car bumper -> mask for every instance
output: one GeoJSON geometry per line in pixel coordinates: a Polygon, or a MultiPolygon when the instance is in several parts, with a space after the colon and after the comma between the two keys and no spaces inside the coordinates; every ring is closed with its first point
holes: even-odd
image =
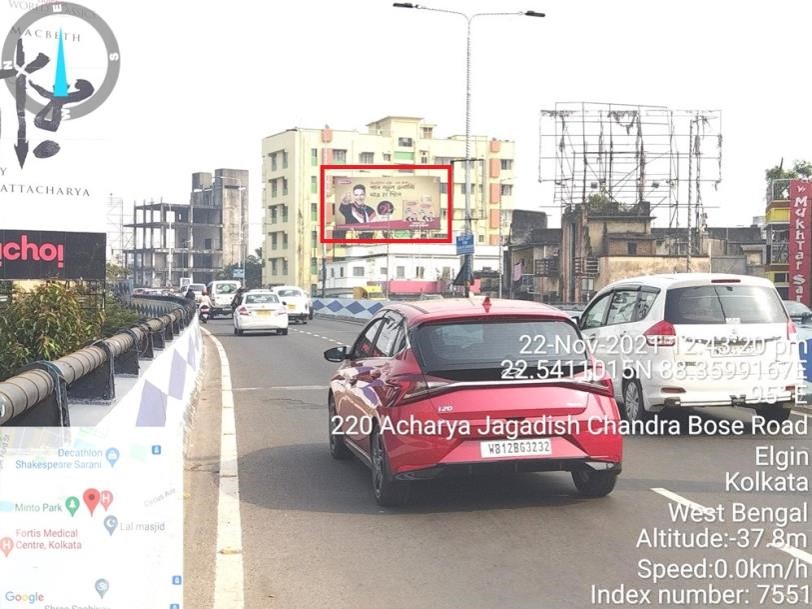
{"type": "Polygon", "coordinates": [[[288,316],[256,317],[235,316],[235,327],[240,330],[261,330],[284,329],[289,327],[288,316]]]}

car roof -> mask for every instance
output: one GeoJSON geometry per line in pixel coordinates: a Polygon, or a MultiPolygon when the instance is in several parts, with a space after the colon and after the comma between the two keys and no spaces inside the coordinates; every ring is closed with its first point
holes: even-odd
{"type": "Polygon", "coordinates": [[[390,303],[384,309],[397,311],[409,319],[411,324],[417,324],[435,320],[454,318],[468,318],[472,319],[488,317],[531,316],[541,316],[571,321],[570,317],[563,312],[553,307],[540,303],[529,301],[474,297],[466,299],[462,298],[456,298],[390,303]],[[490,305],[486,306],[489,301],[490,305]]]}
{"type": "Polygon", "coordinates": [[[713,281],[723,281],[727,280],[744,285],[753,285],[773,287],[773,283],[769,279],[751,276],[720,273],[674,273],[670,274],[657,274],[628,278],[614,282],[602,288],[600,292],[628,285],[644,285],[663,289],[707,284],[713,281]]]}

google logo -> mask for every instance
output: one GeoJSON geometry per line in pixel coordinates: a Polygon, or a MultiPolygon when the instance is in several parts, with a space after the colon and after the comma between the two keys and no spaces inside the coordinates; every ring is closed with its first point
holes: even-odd
{"type": "Polygon", "coordinates": [[[37,602],[44,602],[44,597],[41,593],[21,594],[15,593],[11,591],[6,592],[4,597],[7,601],[23,603],[32,605],[37,602]]]}

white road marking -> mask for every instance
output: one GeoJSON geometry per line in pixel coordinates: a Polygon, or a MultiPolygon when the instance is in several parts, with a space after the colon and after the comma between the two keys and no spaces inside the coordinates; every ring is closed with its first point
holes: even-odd
{"type": "MultiPolygon", "coordinates": [[[[701,505],[685,498],[664,488],[651,488],[650,490],[678,503],[685,505],[706,513],[710,513],[715,510],[701,505]]],[[[783,545],[769,544],[767,546],[786,553],[795,558],[803,561],[812,565],[812,554],[811,554],[787,544],[783,545]]]]}
{"type": "Polygon", "coordinates": [[[232,388],[234,392],[240,391],[285,390],[319,390],[328,389],[329,385],[304,385],[300,386],[281,386],[259,387],[232,388]]]}
{"type": "Polygon", "coordinates": [[[217,512],[217,529],[214,595],[213,609],[244,609],[244,574],[239,489],[238,459],[233,391],[227,355],[220,341],[204,328],[203,332],[211,338],[218,351],[221,364],[221,394],[222,408],[220,450],[219,492],[217,512]]]}

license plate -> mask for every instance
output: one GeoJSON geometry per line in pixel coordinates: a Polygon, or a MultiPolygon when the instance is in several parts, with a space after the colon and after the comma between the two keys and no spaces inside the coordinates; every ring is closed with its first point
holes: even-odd
{"type": "Polygon", "coordinates": [[[288,310],[295,310],[296,306],[293,304],[288,304],[287,306],[288,310]]]}
{"type": "Polygon", "coordinates": [[[552,448],[550,438],[542,438],[534,439],[529,439],[506,440],[494,441],[486,441],[480,442],[481,458],[495,458],[515,456],[546,456],[552,454],[552,448]]]}
{"type": "Polygon", "coordinates": [[[270,317],[272,313],[271,311],[261,310],[256,312],[258,316],[263,317],[270,317]]]}

